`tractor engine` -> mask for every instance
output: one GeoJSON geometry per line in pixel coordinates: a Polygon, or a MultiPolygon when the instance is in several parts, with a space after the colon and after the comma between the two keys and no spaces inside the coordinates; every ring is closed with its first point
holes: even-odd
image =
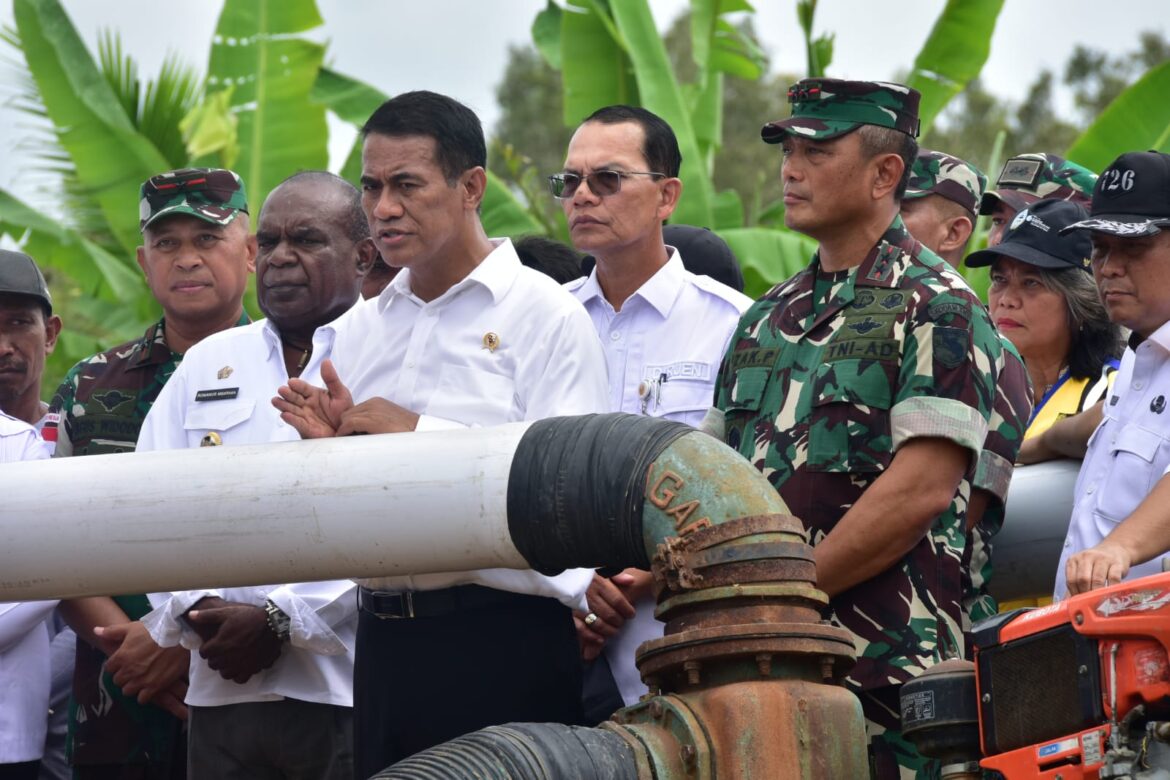
{"type": "Polygon", "coordinates": [[[1010,780],[1170,780],[1170,574],[1159,574],[1080,595],[1043,608],[1016,610],[981,622],[974,629],[975,661],[945,663],[902,686],[903,733],[925,754],[941,759],[943,779],[981,778],[979,766],[1010,780]]]}

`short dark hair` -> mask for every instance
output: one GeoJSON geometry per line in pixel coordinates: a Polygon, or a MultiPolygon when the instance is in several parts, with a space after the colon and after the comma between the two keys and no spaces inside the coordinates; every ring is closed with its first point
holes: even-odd
{"type": "Polygon", "coordinates": [[[413,91],[401,94],[388,100],[376,109],[363,126],[361,132],[363,138],[375,134],[393,137],[420,136],[432,138],[435,142],[439,165],[448,183],[453,184],[463,172],[476,167],[487,168],[487,153],[483,130],[479,119],[472,110],[452,98],[429,91],[413,91]]]}
{"type": "Polygon", "coordinates": [[[351,183],[331,172],[319,170],[302,170],[286,178],[278,186],[302,181],[333,188],[344,199],[346,208],[345,221],[346,236],[355,243],[371,237],[368,220],[362,207],[361,192],[351,183]]]}
{"type": "Polygon", "coordinates": [[[606,124],[636,123],[643,129],[644,137],[642,152],[649,166],[651,172],[661,173],[673,178],[679,175],[682,159],[676,136],[669,124],[660,117],[644,108],[626,105],[613,105],[599,109],[586,118],[582,123],[595,122],[606,124]]]}
{"type": "Polygon", "coordinates": [[[897,154],[904,161],[904,169],[902,177],[895,191],[895,200],[901,202],[910,179],[913,165],[917,156],[918,145],[915,139],[906,133],[890,128],[867,124],[863,124],[856,128],[861,141],[861,151],[869,160],[880,154],[897,154]]]}
{"type": "Polygon", "coordinates": [[[584,275],[582,268],[582,256],[570,247],[559,241],[545,236],[529,235],[517,239],[513,244],[522,265],[543,273],[562,285],[584,275]]]}

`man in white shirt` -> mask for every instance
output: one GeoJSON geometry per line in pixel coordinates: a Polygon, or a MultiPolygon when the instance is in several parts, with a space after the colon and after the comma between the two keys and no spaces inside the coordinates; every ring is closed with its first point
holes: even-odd
{"type": "MultiPolygon", "coordinates": [[[[56,601],[0,603],[0,738],[0,777],[16,780],[36,780],[45,745],[50,691],[50,638],[47,620],[56,605],[56,601]]],[[[49,458],[50,453],[34,429],[26,423],[0,411],[0,468],[5,463],[49,458]]]]}
{"type": "MultiPolygon", "coordinates": [[[[561,201],[575,249],[592,254],[597,263],[590,275],[565,286],[585,305],[605,351],[609,379],[608,410],[650,415],[698,426],[712,402],[717,369],[741,314],[752,304],[750,298],[712,279],[687,272],[681,252],[663,242],[663,224],[678,204],[683,185],[678,177],[681,159],[676,137],[667,122],[643,108],[618,105],[599,109],[582,123],[570,140],[563,172],[550,177],[551,193],[561,201]]],[[[634,651],[642,642],[662,635],[663,624],[655,619],[650,572],[629,569],[609,579],[596,574],[588,592],[588,610],[575,617],[587,661],[603,649],[625,705],[633,704],[646,689],[634,664],[634,651]]]]}
{"type": "Polygon", "coordinates": [[[1160,572],[1170,544],[1170,416],[1167,412],[1170,383],[1170,225],[1170,155],[1156,152],[1132,152],[1121,155],[1100,176],[1093,192],[1090,217],[1063,230],[1090,230],[1092,241],[1091,267],[1110,320],[1133,331],[1114,384],[1103,405],[1103,420],[1090,439],[1076,485],[1073,511],[1054,586],[1054,599],[1160,572]]]}
{"type": "MultiPolygon", "coordinates": [[[[142,619],[161,646],[183,645],[193,649],[187,704],[189,708],[188,775],[192,780],[273,777],[349,780],[352,776],[352,683],[356,604],[352,580],[189,591],[151,596],[157,609],[142,619]]],[[[257,299],[267,319],[209,336],[189,350],[148,414],[138,440],[137,451],[289,441],[300,438],[269,403],[273,388],[296,376],[319,382],[319,367],[332,348],[331,322],[357,302],[364,277],[376,254],[356,188],[331,173],[312,171],[295,174],[268,194],[257,224],[257,299]]]]}
{"type": "MultiPolygon", "coordinates": [[[[292,379],[275,402],[286,420],[307,437],[481,426],[598,411],[605,406],[605,362],[587,315],[570,295],[552,280],[521,265],[509,240],[488,240],[478,215],[486,184],[486,149],[478,117],[455,100],[429,92],[410,92],[391,99],[374,112],[363,129],[362,200],[377,247],[388,265],[402,269],[378,297],[361,303],[336,322],[333,358],[321,367],[326,391],[292,379]]],[[[580,719],[580,669],[570,607],[580,607],[592,573],[577,569],[552,578],[531,571],[495,570],[426,574],[361,581],[355,669],[355,768],[363,778],[408,755],[474,729],[511,721],[575,721],[580,719]]],[[[386,523],[411,524],[388,503],[386,523]]]]}

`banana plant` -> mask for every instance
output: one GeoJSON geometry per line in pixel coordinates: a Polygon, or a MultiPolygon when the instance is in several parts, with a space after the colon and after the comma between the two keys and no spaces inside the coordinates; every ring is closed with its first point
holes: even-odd
{"type": "Polygon", "coordinates": [[[1074,142],[1066,153],[1066,157],[1097,172],[1104,170],[1116,157],[1125,152],[1153,150],[1170,153],[1170,103],[1165,99],[1170,92],[1170,60],[1154,67],[1114,99],[1088,128],[1074,142]]]}

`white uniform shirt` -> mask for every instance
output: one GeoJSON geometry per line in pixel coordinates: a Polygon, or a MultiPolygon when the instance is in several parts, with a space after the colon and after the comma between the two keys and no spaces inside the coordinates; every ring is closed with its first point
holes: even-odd
{"type": "MultiPolygon", "coordinates": [[[[606,366],[588,317],[570,294],[545,275],[522,266],[509,240],[493,240],[494,249],[469,275],[433,301],[424,302],[411,292],[409,268],[400,272],[377,298],[361,303],[333,323],[337,331],[333,360],[341,379],[357,403],[381,396],[420,415],[417,431],[469,426],[486,426],[565,415],[594,413],[606,408],[606,366]]],[[[501,590],[552,597],[573,608],[582,608],[592,571],[578,568],[550,578],[528,570],[487,569],[468,572],[419,574],[362,580],[364,586],[385,591],[434,590],[461,584],[477,584],[501,590]]],[[[390,515],[387,522],[410,522],[390,515]]]]}
{"type": "MultiPolygon", "coordinates": [[[[56,601],[0,603],[0,765],[38,760],[42,757],[47,726],[51,676],[49,647],[50,641],[47,619],[56,605],[56,601]]],[[[0,469],[3,463],[48,458],[51,451],[39,437],[33,427],[0,412],[0,469]]]]}
{"type": "MultiPolygon", "coordinates": [[[[263,606],[268,598],[291,617],[291,636],[274,665],[240,684],[224,679],[193,652],[187,703],[198,707],[288,699],[352,707],[353,650],[356,630],[356,598],[353,581],[345,580],[252,587],[212,589],[149,595],[156,609],[142,619],[156,641],[165,646],[180,644],[195,650],[202,641],[181,617],[200,599],[213,594],[229,601],[263,606]]],[[[299,434],[281,419],[271,400],[279,386],[288,381],[279,335],[269,321],[265,320],[217,333],[192,346],[159,395],[141,429],[137,451],[198,447],[206,435],[215,432],[225,446],[299,440],[299,434]]],[[[334,333],[329,325],[314,333],[312,357],[300,376],[307,381],[320,385],[319,366],[330,354],[334,333]]]]}
{"type": "MultiPolygon", "coordinates": [[[[721,361],[741,315],[752,303],[751,299],[718,281],[686,271],[678,250],[668,246],[672,258],[615,311],[603,295],[595,271],[588,277],[565,285],[588,310],[608,360],[610,410],[662,417],[697,426],[713,403],[715,378],[721,361]]],[[[649,594],[635,602],[636,615],[605,646],[606,658],[627,707],[647,691],[634,664],[635,652],[640,643],[663,636],[663,624],[654,617],[655,599],[649,594]]]]}
{"type": "MultiPolygon", "coordinates": [[[[1170,471],[1170,323],[1166,323],[1136,347],[1125,351],[1111,391],[1106,395],[1102,422],[1092,436],[1076,482],[1074,504],[1068,532],[1056,574],[1054,598],[1063,599],[1067,593],[1066,564],[1071,555],[1095,546],[1134,511],[1163,476],[1170,471]]],[[[1162,572],[1162,557],[1131,567],[1126,580],[1162,572]]]]}

